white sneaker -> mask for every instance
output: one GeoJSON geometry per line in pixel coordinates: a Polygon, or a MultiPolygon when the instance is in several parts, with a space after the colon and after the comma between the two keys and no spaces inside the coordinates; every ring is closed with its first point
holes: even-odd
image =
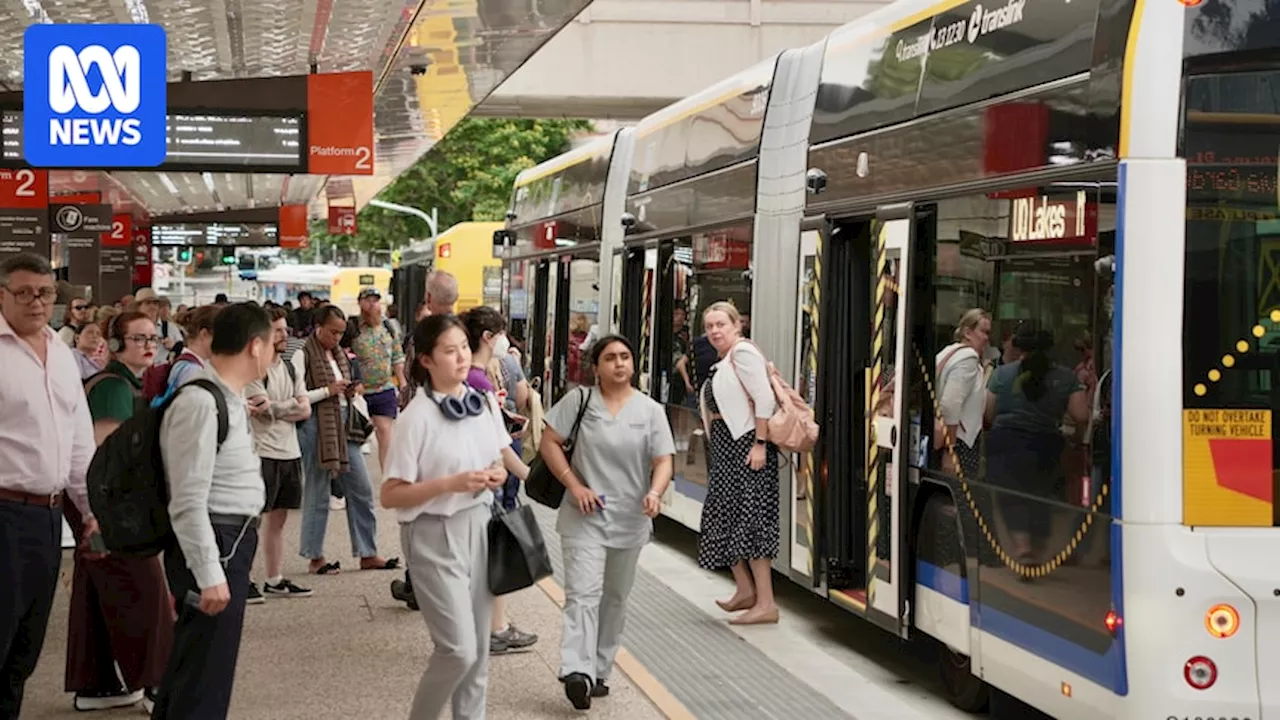
{"type": "Polygon", "coordinates": [[[342,511],[346,509],[345,498],[337,498],[330,496],[330,507],[331,511],[342,511]]]}
{"type": "Polygon", "coordinates": [[[95,693],[76,693],[74,700],[74,708],[78,711],[89,711],[122,708],[137,704],[145,698],[143,690],[127,691],[117,694],[95,693]]]}
{"type": "Polygon", "coordinates": [[[361,450],[362,454],[367,455],[371,454],[373,450],[372,443],[367,442],[361,446],[361,450]]]}

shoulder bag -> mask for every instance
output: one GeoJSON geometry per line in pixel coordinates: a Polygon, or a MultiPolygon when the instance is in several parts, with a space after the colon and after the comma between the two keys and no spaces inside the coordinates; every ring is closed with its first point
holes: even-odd
{"type": "Polygon", "coordinates": [[[516,508],[510,511],[501,511],[498,505],[494,504],[494,514],[487,527],[489,545],[488,566],[488,583],[492,595],[499,596],[527,588],[552,574],[552,566],[542,533],[531,506],[520,504],[518,500],[516,508]]]}
{"type": "MultiPolygon", "coordinates": [[[[553,509],[559,508],[563,500],[565,488],[550,470],[539,453],[535,457],[530,465],[530,470],[525,482],[525,491],[527,496],[537,502],[553,509]]],[[[581,405],[569,434],[562,446],[566,459],[571,462],[574,448],[583,418],[591,398],[591,389],[586,389],[579,393],[582,397],[581,405]]]]}

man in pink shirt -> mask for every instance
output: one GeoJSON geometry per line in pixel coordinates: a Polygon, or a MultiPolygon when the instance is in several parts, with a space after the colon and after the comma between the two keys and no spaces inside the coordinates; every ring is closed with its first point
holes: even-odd
{"type": "Polygon", "coordinates": [[[0,538],[0,576],[6,585],[0,599],[0,720],[15,720],[19,717],[25,684],[35,667],[42,648],[58,577],[61,557],[63,491],[86,518],[83,542],[99,531],[87,501],[85,474],[95,449],[92,424],[74,355],[48,325],[58,293],[50,263],[35,255],[21,254],[0,261],[0,379],[0,538]]]}

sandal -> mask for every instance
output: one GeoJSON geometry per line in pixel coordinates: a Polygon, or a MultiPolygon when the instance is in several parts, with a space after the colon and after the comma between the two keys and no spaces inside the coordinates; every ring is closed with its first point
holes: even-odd
{"type": "Polygon", "coordinates": [[[339,574],[341,570],[340,562],[336,561],[326,563],[311,571],[311,574],[322,575],[339,574]]]}
{"type": "Polygon", "coordinates": [[[382,565],[370,564],[366,565],[363,558],[362,560],[361,565],[361,570],[397,570],[401,567],[399,558],[390,558],[383,561],[382,565]]]}

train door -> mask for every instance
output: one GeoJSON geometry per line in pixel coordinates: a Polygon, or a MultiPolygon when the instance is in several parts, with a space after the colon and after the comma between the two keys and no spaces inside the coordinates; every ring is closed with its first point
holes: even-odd
{"type": "Polygon", "coordinates": [[[566,324],[564,360],[565,364],[563,393],[579,386],[593,386],[595,382],[594,369],[590,362],[590,350],[596,338],[607,334],[608,320],[600,317],[600,302],[599,291],[600,265],[597,254],[584,254],[562,258],[562,265],[567,267],[567,282],[565,286],[565,306],[566,324]]]}
{"type": "Polygon", "coordinates": [[[652,358],[646,357],[651,345],[641,342],[643,322],[652,316],[645,309],[645,300],[651,296],[646,287],[645,249],[641,247],[628,247],[615,254],[615,305],[617,317],[616,330],[637,345],[636,370],[636,384],[644,393],[650,388],[647,380],[652,358]]]}
{"type": "Polygon", "coordinates": [[[907,386],[911,344],[911,318],[908,307],[914,230],[914,211],[911,204],[881,208],[873,225],[870,263],[872,323],[868,373],[867,430],[867,542],[868,564],[867,604],[870,615],[896,632],[905,633],[906,595],[903,590],[907,576],[902,571],[908,546],[902,542],[908,465],[912,450],[912,425],[908,404],[911,394],[907,386]]]}
{"type": "Polygon", "coordinates": [[[555,304],[550,281],[553,276],[550,271],[550,263],[544,259],[528,262],[533,274],[533,308],[529,319],[526,340],[528,344],[529,372],[531,380],[542,395],[544,403],[551,403],[550,366],[548,359],[551,346],[548,342],[549,327],[553,325],[546,320],[555,304]]]}
{"type": "MultiPolygon", "coordinates": [[[[816,384],[817,370],[818,263],[820,240],[820,231],[813,230],[802,233],[799,262],[798,295],[793,386],[812,408],[817,406],[816,384]]],[[[812,550],[814,543],[814,507],[816,456],[813,452],[801,454],[790,467],[792,505],[790,535],[791,548],[790,569],[816,581],[812,550]]]]}
{"type": "Polygon", "coordinates": [[[560,399],[565,388],[566,357],[569,316],[569,305],[568,300],[571,266],[571,259],[568,255],[550,259],[549,264],[550,277],[548,294],[550,299],[546,316],[547,322],[545,331],[546,337],[547,359],[546,386],[550,391],[543,396],[553,404],[560,399]]]}

